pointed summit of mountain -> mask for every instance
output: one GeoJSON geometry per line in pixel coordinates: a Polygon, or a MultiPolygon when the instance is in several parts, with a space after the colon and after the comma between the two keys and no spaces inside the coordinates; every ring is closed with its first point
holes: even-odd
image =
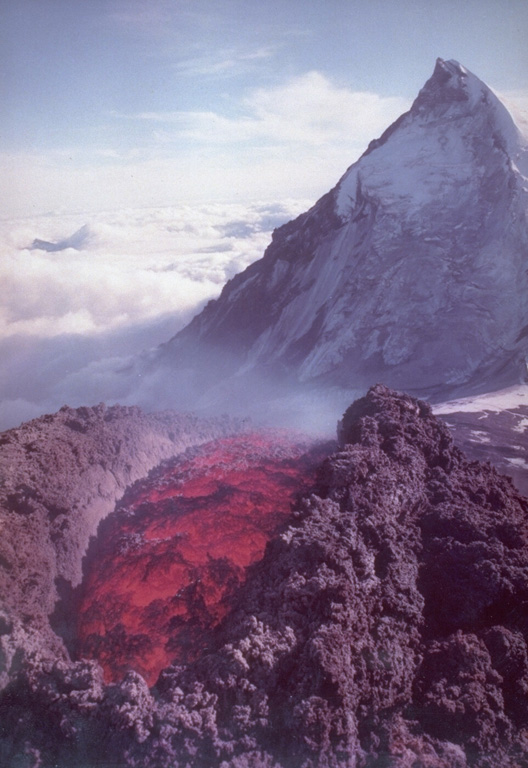
{"type": "Polygon", "coordinates": [[[413,111],[426,110],[440,112],[445,105],[450,105],[454,102],[464,102],[469,103],[480,95],[490,90],[487,86],[458,62],[454,60],[445,60],[438,58],[432,75],[421,90],[413,106],[413,111]]]}
{"type": "Polygon", "coordinates": [[[219,299],[209,303],[197,317],[154,356],[153,368],[167,367],[183,400],[223,404],[278,396],[290,387],[361,390],[380,380],[394,387],[433,399],[493,390],[524,379],[528,349],[528,147],[507,108],[482,81],[456,62],[440,60],[409,110],[384,132],[346,172],[336,186],[303,215],[276,230],[264,257],[226,284],[219,299]]]}
{"type": "MultiPolygon", "coordinates": [[[[480,174],[496,160],[502,160],[514,170],[528,174],[528,143],[505,106],[487,85],[457,62],[438,59],[433,74],[420,91],[410,110],[389,127],[380,138],[371,142],[366,152],[347,172],[338,184],[337,207],[343,216],[349,211],[348,201],[355,202],[354,189],[365,180],[366,175],[370,175],[370,187],[386,184],[396,196],[407,197],[407,201],[421,206],[434,194],[441,194],[444,199],[451,195],[463,184],[469,194],[478,184],[478,179],[471,185],[470,173],[477,160],[480,174]]],[[[388,194],[381,195],[385,204],[390,202],[388,194]]],[[[456,202],[458,196],[453,196],[452,203],[456,202]]]]}

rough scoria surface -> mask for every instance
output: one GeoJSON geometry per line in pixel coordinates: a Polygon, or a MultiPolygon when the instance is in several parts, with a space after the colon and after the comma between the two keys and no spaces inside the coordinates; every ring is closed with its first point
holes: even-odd
{"type": "Polygon", "coordinates": [[[339,429],[342,448],[323,463],[316,491],[302,499],[280,534],[271,541],[261,562],[255,565],[204,655],[190,665],[167,667],[151,692],[139,674],[129,673],[121,683],[104,687],[100,670],[94,662],[30,664],[4,693],[0,721],[3,735],[0,762],[8,766],[128,766],[152,768],[337,768],[341,766],[411,768],[519,768],[528,762],[528,612],[527,501],[490,466],[468,461],[453,445],[448,429],[433,417],[428,405],[377,386],[347,411],[339,429]]]}
{"type": "Polygon", "coordinates": [[[99,523],[113,508],[128,486],[160,462],[181,452],[187,448],[236,431],[242,425],[225,419],[200,420],[193,416],[168,413],[146,415],[137,408],[114,406],[101,405],[91,408],[62,408],[57,414],[44,416],[0,435],[0,689],[21,663],[25,654],[33,652],[44,656],[68,658],[63,643],[49,624],[59,595],[66,599],[71,588],[80,583],[82,576],[82,558],[99,523]]]}

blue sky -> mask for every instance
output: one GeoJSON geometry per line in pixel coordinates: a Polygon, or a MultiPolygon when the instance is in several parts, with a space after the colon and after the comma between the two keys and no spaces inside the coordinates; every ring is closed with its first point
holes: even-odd
{"type": "Polygon", "coordinates": [[[53,210],[68,212],[216,200],[234,201],[288,197],[315,198],[332,186],[368,143],[406,108],[431,73],[437,56],[457,59],[495,89],[525,97],[528,92],[528,3],[524,0],[265,0],[12,0],[3,0],[0,9],[0,66],[4,108],[0,128],[0,169],[7,189],[0,216],[29,216],[53,210]]]}

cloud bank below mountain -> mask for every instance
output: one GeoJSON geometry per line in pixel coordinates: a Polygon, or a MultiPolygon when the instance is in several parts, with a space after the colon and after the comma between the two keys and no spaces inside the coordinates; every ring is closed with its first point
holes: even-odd
{"type": "Polygon", "coordinates": [[[73,405],[123,397],[122,382],[116,372],[125,365],[129,356],[167,340],[212,298],[216,297],[226,281],[262,255],[273,229],[303,210],[308,201],[288,200],[282,203],[220,204],[125,210],[94,215],[47,216],[5,221],[0,224],[3,243],[0,276],[4,296],[0,313],[0,347],[3,363],[0,379],[0,428],[6,428],[67,403],[73,405]],[[62,241],[87,223],[89,232],[81,250],[70,248],[54,252],[30,249],[35,238],[53,243],[62,241]]]}

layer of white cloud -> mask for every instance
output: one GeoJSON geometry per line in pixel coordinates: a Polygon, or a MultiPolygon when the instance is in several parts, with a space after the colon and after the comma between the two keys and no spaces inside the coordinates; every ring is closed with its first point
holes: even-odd
{"type": "Polygon", "coordinates": [[[346,144],[356,151],[359,144],[363,148],[410,105],[406,100],[396,97],[382,97],[373,93],[352,91],[335,85],[319,72],[310,72],[278,87],[255,90],[243,103],[244,115],[237,117],[230,117],[213,112],[148,112],[136,114],[135,118],[177,127],[155,134],[166,141],[188,139],[205,144],[236,144],[261,142],[300,147],[329,146],[342,148],[346,144]]]}
{"type": "MultiPolygon", "coordinates": [[[[2,202],[5,216],[20,216],[52,210],[73,211],[97,211],[111,208],[157,206],[187,201],[281,199],[288,197],[318,197],[334,185],[345,170],[378,135],[410,105],[405,99],[353,91],[337,84],[318,72],[310,72],[276,85],[251,91],[239,102],[226,98],[226,111],[141,112],[134,115],[110,115],[114,123],[108,130],[115,142],[85,150],[78,149],[42,154],[0,155],[0,172],[9,194],[2,202]]],[[[262,50],[245,56],[265,56],[267,52],[262,50]]]]}
{"type": "Polygon", "coordinates": [[[517,90],[515,91],[508,91],[497,94],[509,109],[517,125],[525,136],[528,138],[528,91],[524,90],[517,90]]]}
{"type": "Polygon", "coordinates": [[[130,382],[119,373],[130,357],[170,339],[210,299],[218,295],[226,281],[263,255],[273,229],[308,208],[309,200],[289,200],[282,203],[180,206],[109,212],[89,217],[82,215],[51,215],[0,222],[0,283],[3,292],[0,313],[0,430],[44,412],[57,410],[64,403],[72,405],[125,399],[130,382]],[[54,252],[30,248],[35,238],[56,244],[87,223],[90,232],[80,251],[72,248],[54,252]]]}
{"type": "Polygon", "coordinates": [[[3,299],[0,311],[0,338],[16,334],[35,334],[41,336],[54,336],[66,333],[84,333],[103,332],[147,321],[171,312],[186,316],[207,300],[217,295],[225,282],[263,254],[273,228],[305,208],[307,201],[282,204],[220,205],[170,207],[157,209],[127,210],[87,217],[76,215],[40,217],[0,222],[1,251],[0,272],[3,299]],[[56,252],[48,252],[30,247],[35,239],[58,243],[85,223],[90,231],[82,250],[68,249],[56,252]]]}

